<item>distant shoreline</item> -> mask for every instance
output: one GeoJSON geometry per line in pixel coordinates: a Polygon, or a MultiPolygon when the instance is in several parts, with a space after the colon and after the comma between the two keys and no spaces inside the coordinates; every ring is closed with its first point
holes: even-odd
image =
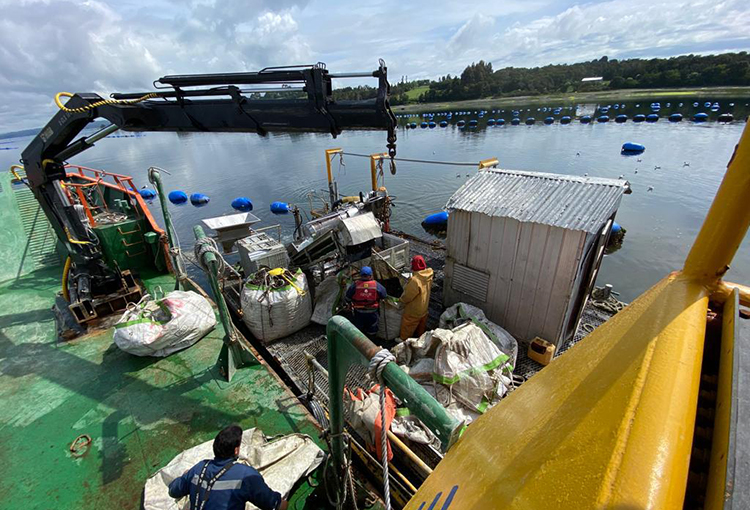
{"type": "MultiPolygon", "coordinates": [[[[392,110],[396,113],[411,113],[420,112],[428,108],[432,110],[450,110],[468,108],[479,108],[506,107],[521,103],[525,105],[559,102],[567,103],[576,102],[589,102],[612,101],[616,99],[621,101],[653,98],[657,97],[670,98],[678,98],[682,96],[716,99],[731,97],[736,98],[747,98],[750,102],[750,87],[737,86],[735,87],[709,87],[637,89],[627,89],[559,94],[511,96],[448,102],[418,103],[392,106],[392,110]]],[[[0,139],[16,138],[26,136],[36,135],[42,128],[33,128],[12,132],[0,133],[0,139]]],[[[94,123],[86,128],[98,127],[105,123],[94,123]]]]}
{"type": "Polygon", "coordinates": [[[622,89],[601,91],[524,96],[511,96],[447,102],[420,103],[392,106],[392,110],[396,113],[411,113],[423,111],[427,108],[434,110],[449,110],[468,108],[480,108],[507,107],[517,103],[527,105],[534,104],[560,102],[568,103],[575,102],[596,102],[618,100],[622,101],[627,100],[647,99],[657,97],[669,98],[690,97],[709,97],[713,99],[733,97],[742,97],[750,99],[750,87],[708,87],[640,89],[622,89]]]}

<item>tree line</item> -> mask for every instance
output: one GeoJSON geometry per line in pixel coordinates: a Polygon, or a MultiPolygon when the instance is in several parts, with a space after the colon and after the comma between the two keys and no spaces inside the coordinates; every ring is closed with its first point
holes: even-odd
{"type": "MultiPolygon", "coordinates": [[[[454,101],[494,97],[575,92],[589,90],[611,90],[641,88],[661,88],[719,86],[750,86],[750,55],[744,51],[737,53],[728,53],[717,55],[690,55],[668,58],[638,59],[610,59],[605,56],[595,60],[571,64],[561,64],[532,68],[507,67],[494,71],[491,62],[478,61],[466,67],[460,76],[447,75],[435,80],[422,80],[392,84],[391,103],[454,101]],[[411,96],[407,92],[425,86],[430,87],[417,97],[411,96]],[[602,81],[590,82],[581,82],[586,77],[601,77],[602,81]]],[[[377,91],[374,87],[360,86],[334,89],[334,98],[340,100],[366,99],[375,97],[377,91]]]]}

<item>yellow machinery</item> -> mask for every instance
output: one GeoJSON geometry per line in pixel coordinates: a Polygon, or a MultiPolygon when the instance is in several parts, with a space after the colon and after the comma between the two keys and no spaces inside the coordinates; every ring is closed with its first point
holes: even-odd
{"type": "Polygon", "coordinates": [[[606,508],[627,509],[677,509],[685,505],[716,509],[731,505],[733,466],[726,460],[733,457],[737,397],[731,389],[738,376],[737,337],[740,306],[750,306],[750,289],[721,280],[750,225],[750,129],[746,127],[713,203],[682,270],[671,273],[561,357],[557,359],[471,425],[405,507],[410,510],[606,508]],[[702,472],[694,470],[701,456],[708,467],[702,472]],[[712,427],[701,426],[704,415],[712,416],[712,427]],[[718,374],[707,373],[712,360],[718,374]]]}

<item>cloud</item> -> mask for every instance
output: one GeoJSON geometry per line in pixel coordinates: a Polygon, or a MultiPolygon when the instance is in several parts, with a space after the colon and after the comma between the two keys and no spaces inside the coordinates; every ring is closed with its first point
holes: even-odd
{"type": "MultiPolygon", "coordinates": [[[[148,91],[153,80],[166,74],[251,71],[265,66],[325,62],[334,71],[358,71],[375,69],[379,56],[386,60],[394,80],[405,74],[411,79],[434,78],[447,73],[458,74],[473,60],[491,61],[496,69],[507,65],[531,66],[593,59],[605,54],[612,58],[661,56],[692,52],[717,52],[750,48],[750,8],[746,0],[613,0],[569,6],[568,0],[475,0],[469,3],[443,0],[380,0],[342,5],[332,0],[57,0],[0,0],[0,94],[0,132],[42,126],[55,112],[52,96],[59,91],[91,91],[106,95],[113,91],[148,91]]],[[[335,85],[361,84],[356,79],[335,85]]]]}
{"type": "Polygon", "coordinates": [[[152,11],[141,9],[123,13],[100,1],[52,1],[33,0],[0,4],[4,15],[0,23],[0,90],[6,98],[11,93],[17,102],[0,110],[0,132],[44,125],[56,111],[52,99],[57,91],[96,92],[104,96],[114,91],[151,91],[153,80],[166,74],[257,70],[261,67],[312,60],[307,42],[298,33],[299,27],[291,12],[301,3],[283,2],[233,2],[195,3],[188,10],[171,8],[175,15],[163,17],[152,11]],[[284,10],[273,10],[281,6],[284,10]]]}
{"type": "Polygon", "coordinates": [[[450,55],[467,57],[467,53],[475,53],[482,50],[487,41],[487,33],[495,27],[495,18],[477,12],[470,20],[463,24],[449,40],[447,44],[447,48],[450,55]]]}
{"type": "MultiPolygon", "coordinates": [[[[641,0],[615,1],[573,6],[554,16],[545,16],[526,23],[518,22],[493,35],[487,50],[496,69],[508,65],[531,66],[585,60],[605,55],[612,57],[649,56],[669,55],[681,52],[686,47],[692,47],[694,52],[713,50],[712,43],[724,41],[745,40],[744,48],[750,47],[750,32],[746,31],[750,18],[750,8],[745,0],[727,0],[720,2],[706,0],[678,3],[667,1],[641,0]]],[[[735,44],[725,49],[736,49],[735,44]]]]}

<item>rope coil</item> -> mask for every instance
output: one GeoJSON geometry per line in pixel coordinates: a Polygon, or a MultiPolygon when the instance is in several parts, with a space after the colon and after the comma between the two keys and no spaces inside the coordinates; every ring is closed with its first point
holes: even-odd
{"type": "Polygon", "coordinates": [[[61,101],[60,97],[67,97],[72,98],[74,94],[67,92],[60,92],[56,94],[54,99],[56,104],[60,110],[70,113],[84,113],[104,105],[133,105],[146,100],[158,97],[156,93],[149,93],[139,98],[127,100],[106,99],[89,104],[82,107],[74,108],[67,108],[61,101]]]}
{"type": "Polygon", "coordinates": [[[386,389],[383,378],[383,372],[388,363],[397,361],[395,356],[386,349],[382,349],[373,356],[369,363],[368,370],[368,374],[378,382],[380,387],[379,396],[379,400],[381,419],[381,458],[383,477],[383,492],[385,507],[386,510],[391,510],[390,496],[389,475],[386,424],[386,414],[385,409],[386,389]]]}

